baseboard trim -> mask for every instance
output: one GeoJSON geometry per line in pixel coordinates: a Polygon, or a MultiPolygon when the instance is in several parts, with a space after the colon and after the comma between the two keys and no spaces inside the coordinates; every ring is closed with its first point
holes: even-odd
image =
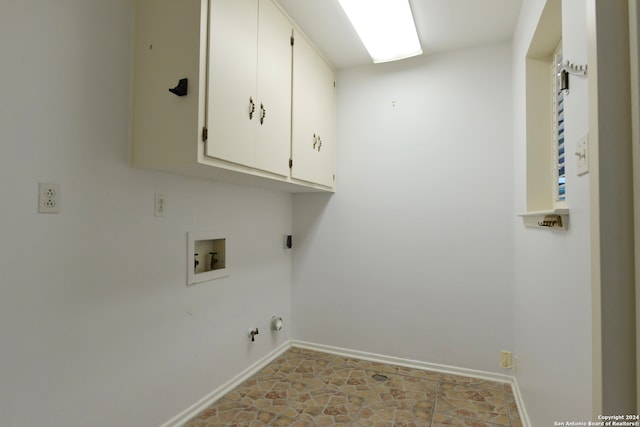
{"type": "Polygon", "coordinates": [[[447,374],[459,375],[492,381],[507,383],[511,385],[520,415],[523,427],[531,427],[531,423],[525,408],[516,377],[509,375],[420,361],[326,345],[296,340],[286,342],[253,364],[226,383],[214,390],[199,401],[159,427],[181,427],[192,418],[256,373],[292,347],[316,351],[380,363],[391,364],[416,369],[434,371],[447,374]]]}
{"type": "Polygon", "coordinates": [[[214,390],[199,401],[165,423],[160,427],[178,427],[182,426],[202,411],[238,386],[250,377],[266,366],[278,357],[291,348],[291,342],[287,341],[268,354],[251,365],[239,374],[226,383],[214,390]]]}
{"type": "Polygon", "coordinates": [[[520,391],[516,377],[512,377],[512,387],[514,395],[523,426],[524,427],[531,427],[532,425],[524,404],[524,401],[520,391]]]}
{"type": "Polygon", "coordinates": [[[484,371],[426,362],[367,352],[331,346],[296,340],[292,340],[290,346],[305,349],[327,353],[369,361],[396,365],[416,369],[434,371],[446,374],[461,375],[474,378],[505,383],[510,384],[517,404],[523,427],[532,427],[518,386],[516,378],[514,376],[484,371]]]}
{"type": "Polygon", "coordinates": [[[421,370],[428,370],[448,374],[460,375],[475,378],[506,383],[512,383],[513,376],[490,372],[457,367],[414,360],[361,351],[295,340],[291,341],[292,346],[305,349],[312,350],[365,360],[396,365],[421,370]]]}

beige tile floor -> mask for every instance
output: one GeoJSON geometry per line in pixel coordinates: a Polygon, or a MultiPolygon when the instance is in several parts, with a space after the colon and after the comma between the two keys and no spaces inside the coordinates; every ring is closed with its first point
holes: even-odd
{"type": "Polygon", "coordinates": [[[241,427],[282,426],[408,427],[417,426],[432,427],[455,426],[486,427],[522,427],[511,385],[472,378],[377,363],[296,348],[292,348],[187,423],[184,427],[203,427],[226,426],[241,427]],[[383,374],[387,379],[373,379],[376,374],[383,374]]]}

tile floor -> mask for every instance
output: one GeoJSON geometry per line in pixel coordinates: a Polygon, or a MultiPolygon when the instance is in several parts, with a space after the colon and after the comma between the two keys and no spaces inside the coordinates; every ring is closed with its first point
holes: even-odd
{"type": "Polygon", "coordinates": [[[187,423],[184,427],[204,427],[225,426],[242,427],[281,426],[408,427],[417,426],[432,427],[455,426],[486,427],[522,427],[511,385],[501,383],[371,362],[296,348],[292,348],[187,423]],[[385,375],[386,379],[372,377],[377,374],[385,375]]]}

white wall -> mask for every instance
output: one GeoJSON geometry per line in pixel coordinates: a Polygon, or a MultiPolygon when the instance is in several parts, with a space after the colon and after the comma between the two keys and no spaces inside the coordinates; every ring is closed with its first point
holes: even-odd
{"type": "Polygon", "coordinates": [[[131,0],[35,0],[3,0],[0,4],[0,57],[2,61],[0,84],[0,219],[0,426],[156,426],[168,420],[289,339],[291,252],[284,249],[282,236],[291,233],[291,196],[128,168],[131,0]],[[192,230],[217,230],[228,236],[233,276],[213,283],[186,288],[186,232],[192,230]],[[52,181],[61,185],[61,212],[57,215],[37,215],[37,190],[40,181],[52,181]],[[153,217],[154,192],[164,193],[169,200],[166,218],[153,217]],[[268,333],[269,320],[274,313],[285,317],[285,328],[278,336],[268,333]],[[253,345],[247,339],[248,328],[258,326],[261,334],[253,345]]]}
{"type": "MultiPolygon", "coordinates": [[[[589,175],[577,177],[575,152],[577,141],[588,132],[588,95],[586,78],[570,76],[570,92],[565,99],[565,128],[567,160],[567,203],[570,210],[569,230],[564,232],[525,228],[519,219],[515,219],[514,302],[515,323],[514,330],[515,351],[519,358],[518,380],[532,424],[536,426],[551,425],[556,421],[591,419],[591,332],[589,198],[589,175]]],[[[525,56],[544,5],[545,0],[524,0],[513,44],[514,94],[514,178],[515,210],[522,213],[526,209],[525,56]]],[[[564,58],[576,64],[587,64],[586,4],[580,0],[563,0],[563,42],[564,58]]]]}
{"type": "MultiPolygon", "coordinates": [[[[533,425],[546,425],[557,419],[589,419],[591,375],[588,179],[575,177],[575,159],[568,157],[568,200],[571,211],[570,230],[562,233],[525,229],[513,213],[525,210],[524,56],[544,0],[525,0],[513,46],[502,44],[340,72],[338,86],[338,192],[332,196],[282,194],[128,168],[131,0],[85,0],[37,1],[6,0],[0,3],[0,94],[0,219],[0,424],[13,427],[30,425],[153,426],[161,424],[290,338],[291,252],[283,249],[282,236],[291,232],[292,206],[295,210],[293,301],[296,339],[463,367],[499,372],[498,351],[513,348],[520,359],[519,381],[533,425]],[[209,284],[186,288],[186,231],[213,230],[227,233],[235,259],[232,278],[209,284]],[[61,185],[62,211],[57,215],[37,215],[37,182],[54,181],[61,185]],[[169,197],[167,217],[153,218],[153,195],[158,191],[169,197]],[[285,317],[285,330],[277,336],[266,333],[272,313],[285,317]],[[245,334],[252,325],[262,328],[256,344],[250,345],[245,334]]],[[[580,0],[564,0],[565,57],[576,63],[586,63],[585,7],[580,0]]],[[[566,102],[568,152],[588,128],[586,82],[573,78],[571,93],[566,102]]]]}
{"type": "Polygon", "coordinates": [[[590,177],[591,219],[591,260],[593,323],[593,415],[636,412],[635,311],[635,278],[633,230],[633,183],[631,93],[629,34],[629,2],[604,2],[590,0],[587,4],[590,74],[589,83],[590,101],[589,105],[590,155],[593,160],[590,177]]]}
{"type": "Polygon", "coordinates": [[[499,351],[512,348],[513,218],[511,128],[511,45],[501,44],[343,71],[338,74],[337,191],[334,196],[294,195],[293,337],[300,340],[474,369],[499,372],[499,351]]]}

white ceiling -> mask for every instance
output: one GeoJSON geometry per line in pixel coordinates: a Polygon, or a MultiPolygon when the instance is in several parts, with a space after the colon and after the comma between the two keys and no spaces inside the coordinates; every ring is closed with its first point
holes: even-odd
{"type": "MultiPolygon", "coordinates": [[[[449,50],[469,47],[511,39],[519,13],[521,0],[410,0],[411,6],[424,53],[429,54],[449,50]]],[[[340,6],[337,0],[276,0],[337,69],[353,67],[372,63],[371,59],[340,6]]]]}

